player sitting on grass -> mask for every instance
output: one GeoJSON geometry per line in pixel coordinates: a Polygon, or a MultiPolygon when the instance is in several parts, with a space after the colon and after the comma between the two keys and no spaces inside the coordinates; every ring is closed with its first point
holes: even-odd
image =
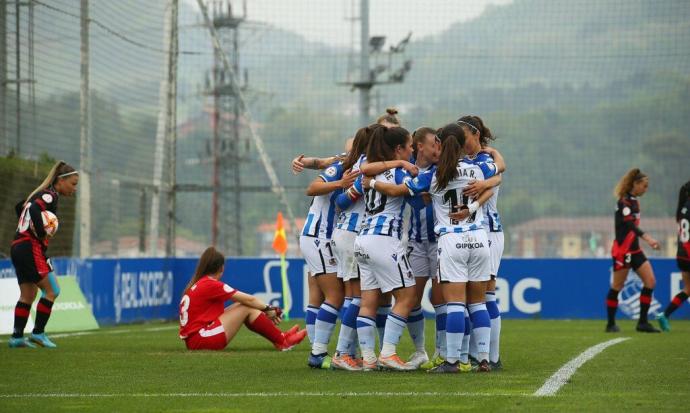
{"type": "Polygon", "coordinates": [[[179,337],[184,340],[189,350],[223,350],[244,324],[252,331],[261,335],[271,341],[278,350],[285,351],[300,343],[306,335],[306,330],[299,330],[297,325],[284,333],[275,326],[281,322],[282,309],[263,303],[255,297],[239,291],[220,281],[224,271],[225,257],[212,246],[205,250],[200,259],[194,275],[186,288],[179,307],[180,326],[179,337]],[[226,308],[224,303],[228,300],[232,300],[236,303],[226,308]]]}

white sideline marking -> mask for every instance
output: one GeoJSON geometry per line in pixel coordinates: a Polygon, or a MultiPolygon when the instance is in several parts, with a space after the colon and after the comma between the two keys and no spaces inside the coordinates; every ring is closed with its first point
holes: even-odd
{"type": "MultiPolygon", "coordinates": [[[[90,335],[97,334],[118,334],[129,333],[135,330],[130,329],[118,329],[120,330],[104,331],[90,331],[80,332],[66,333],[50,334],[50,338],[60,338],[80,336],[90,335]]],[[[155,327],[139,330],[135,331],[148,332],[152,332],[177,329],[180,327],[174,326],[164,326],[160,327],[155,327]]],[[[8,341],[4,339],[0,339],[0,343],[8,341]]]]}
{"type": "Polygon", "coordinates": [[[528,393],[493,393],[471,392],[255,392],[233,393],[226,392],[216,393],[190,393],[37,393],[15,394],[0,394],[0,399],[33,397],[44,398],[158,398],[176,397],[183,398],[208,397],[235,398],[249,397],[256,398],[295,397],[405,397],[429,397],[450,396],[465,397],[469,396],[480,397],[532,397],[528,393]]]}
{"type": "Polygon", "coordinates": [[[629,339],[629,337],[623,338],[618,338],[603,342],[593,346],[587,349],[575,358],[564,365],[549,378],[534,394],[534,396],[554,396],[558,391],[582,365],[609,347],[629,339]]]}

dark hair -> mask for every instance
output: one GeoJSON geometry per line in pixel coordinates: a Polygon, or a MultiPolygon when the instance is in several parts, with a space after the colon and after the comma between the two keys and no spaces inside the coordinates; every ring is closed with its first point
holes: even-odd
{"type": "Polygon", "coordinates": [[[479,140],[482,147],[487,146],[491,140],[495,140],[496,138],[492,133],[490,129],[486,126],[481,118],[477,116],[473,115],[468,115],[462,117],[458,119],[457,123],[461,125],[465,124],[471,129],[473,129],[475,133],[478,132],[480,136],[479,140]]]}
{"type": "Polygon", "coordinates": [[[690,196],[690,181],[687,181],[680,189],[678,203],[676,211],[676,220],[678,223],[681,219],[681,211],[684,205],[690,196]]]}
{"type": "Polygon", "coordinates": [[[456,123],[445,125],[439,132],[438,136],[442,143],[441,150],[441,154],[437,164],[436,179],[436,190],[440,190],[445,188],[451,180],[458,176],[457,167],[458,159],[462,156],[463,148],[465,141],[465,134],[463,129],[456,123]]]}
{"type": "Polygon", "coordinates": [[[417,145],[421,143],[422,145],[425,140],[427,135],[430,134],[435,136],[437,131],[429,127],[419,127],[412,133],[413,143],[413,154],[416,160],[418,154],[418,150],[417,145]]]}
{"type": "Polygon", "coordinates": [[[614,196],[617,198],[622,198],[631,191],[634,183],[648,177],[638,168],[632,168],[622,177],[616,185],[614,189],[614,196]]]}
{"type": "Polygon", "coordinates": [[[400,120],[398,116],[396,115],[400,112],[395,108],[390,107],[386,109],[386,114],[379,117],[376,122],[379,123],[385,121],[392,124],[400,126],[400,120]]]}
{"type": "Polygon", "coordinates": [[[202,277],[208,275],[217,273],[223,266],[225,262],[225,256],[212,246],[206,249],[202,254],[197,265],[194,275],[188,284],[185,289],[185,293],[202,277]]]}
{"type": "Polygon", "coordinates": [[[359,129],[356,133],[352,144],[352,148],[344,160],[342,166],[344,171],[350,170],[355,163],[356,163],[360,156],[366,152],[371,136],[375,130],[383,126],[377,123],[359,129]]]}
{"type": "Polygon", "coordinates": [[[381,126],[372,133],[366,153],[368,163],[381,161],[392,160],[394,156],[394,151],[398,145],[405,145],[409,134],[407,130],[401,127],[394,127],[390,128],[383,126],[381,126]]]}
{"type": "Polygon", "coordinates": [[[58,179],[64,178],[60,175],[70,174],[68,176],[75,174],[76,170],[75,168],[65,162],[61,160],[55,163],[42,183],[36,188],[32,192],[26,199],[25,202],[32,198],[35,194],[52,186],[56,183],[58,179]]]}

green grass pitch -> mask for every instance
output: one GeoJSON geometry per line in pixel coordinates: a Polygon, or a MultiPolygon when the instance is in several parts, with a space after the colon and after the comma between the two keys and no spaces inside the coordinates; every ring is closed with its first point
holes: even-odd
{"type": "MultiPolygon", "coordinates": [[[[59,349],[8,349],[6,336],[0,344],[0,412],[104,411],[189,412],[361,412],[517,411],[687,411],[690,407],[690,321],[674,321],[671,334],[635,334],[633,322],[621,321],[622,334],[604,334],[604,321],[560,321],[504,320],[502,342],[503,371],[486,374],[432,375],[421,371],[407,373],[322,371],[312,370],[305,366],[309,348],[305,342],[288,353],[277,352],[263,338],[243,329],[224,352],[187,352],[178,337],[175,324],[150,324],[113,327],[82,335],[54,336],[59,349]],[[581,367],[554,397],[534,397],[534,392],[563,365],[590,347],[615,337],[632,338],[608,348],[581,367]]],[[[406,335],[399,348],[403,358],[413,352],[410,340],[406,335]]],[[[427,350],[433,350],[433,321],[427,321],[427,350]]]]}

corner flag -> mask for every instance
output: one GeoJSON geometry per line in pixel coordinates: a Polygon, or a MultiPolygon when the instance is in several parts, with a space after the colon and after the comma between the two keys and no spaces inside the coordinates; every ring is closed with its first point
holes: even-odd
{"type": "Polygon", "coordinates": [[[278,254],[282,255],[286,254],[288,245],[287,244],[286,232],[285,231],[283,219],[282,212],[278,212],[276,224],[276,229],[273,242],[272,247],[278,254]]]}
{"type": "Polygon", "coordinates": [[[281,276],[284,317],[285,320],[289,320],[289,311],[291,308],[291,297],[287,275],[287,265],[285,256],[288,247],[282,212],[277,212],[276,229],[273,242],[272,247],[280,256],[281,270],[281,276]]]}

